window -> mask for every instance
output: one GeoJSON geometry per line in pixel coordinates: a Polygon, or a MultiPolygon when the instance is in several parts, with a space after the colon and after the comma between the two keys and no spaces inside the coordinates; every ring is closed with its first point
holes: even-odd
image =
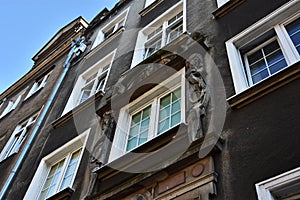
{"type": "Polygon", "coordinates": [[[112,21],[107,25],[99,31],[94,42],[92,46],[92,50],[94,48],[102,42],[107,39],[121,28],[125,26],[125,22],[127,17],[128,11],[130,9],[127,9],[119,15],[112,21]]]}
{"type": "Polygon", "coordinates": [[[29,92],[25,99],[27,99],[28,98],[41,89],[45,86],[49,76],[49,74],[46,75],[36,80],[29,92]]]}
{"type": "Polygon", "coordinates": [[[300,198],[300,183],[300,168],[296,168],[296,169],[290,171],[269,179],[256,184],[256,189],[258,197],[259,200],[295,200],[300,198]]]}
{"type": "Polygon", "coordinates": [[[18,95],[18,96],[15,100],[15,96],[13,99],[9,100],[9,101],[6,107],[2,113],[0,117],[1,118],[8,114],[10,112],[15,109],[21,100],[22,96],[22,94],[18,95]]]}
{"type": "Polygon", "coordinates": [[[63,113],[64,114],[71,110],[72,109],[76,106],[82,103],[95,94],[100,91],[104,93],[105,87],[109,73],[113,60],[115,53],[115,51],[110,54],[101,60],[81,75],[79,77],[76,83],[69,99],[66,107],[63,113]]]}
{"type": "Polygon", "coordinates": [[[49,171],[45,181],[42,188],[41,192],[39,196],[39,199],[46,199],[51,196],[58,192],[63,190],[71,185],[72,178],[74,177],[76,167],[78,166],[79,160],[79,156],[81,155],[82,149],[82,147],[74,152],[69,153],[68,155],[61,160],[49,167],[49,171]]]}
{"type": "Polygon", "coordinates": [[[300,20],[299,15],[290,15],[294,12],[299,12],[295,9],[300,7],[300,3],[297,1],[291,1],[272,13],[250,27],[230,40],[226,42],[226,46],[232,75],[236,92],[239,93],[273,75],[300,60],[300,20]]]}
{"type": "Polygon", "coordinates": [[[183,5],[184,3],[180,2],[168,10],[161,16],[152,23],[140,31],[138,35],[137,42],[134,54],[132,66],[134,66],[143,60],[147,58],[163,47],[171,42],[181,35],[186,29],[183,5]]]}
{"type": "Polygon", "coordinates": [[[184,71],[182,70],[174,75],[158,86],[149,91],[120,110],[120,114],[118,120],[118,124],[115,137],[113,142],[113,146],[109,160],[111,161],[143,144],[148,141],[162,134],[185,121],[184,110],[185,106],[184,99],[184,88],[183,84],[184,78],[184,71]]]}
{"type": "Polygon", "coordinates": [[[230,1],[228,0],[217,0],[217,6],[220,7],[226,3],[230,1]]]}
{"type": "Polygon", "coordinates": [[[63,190],[66,188],[71,188],[73,184],[80,162],[86,143],[90,129],[89,129],[78,136],[42,159],[31,183],[26,193],[24,198],[25,200],[38,199],[42,200],[46,199],[63,190]]]}
{"type": "Polygon", "coordinates": [[[22,144],[26,138],[29,131],[32,126],[36,120],[38,116],[38,113],[35,114],[18,125],[15,129],[10,138],[3,149],[0,155],[0,161],[1,161],[7,158],[13,154],[18,152],[22,144]]]}

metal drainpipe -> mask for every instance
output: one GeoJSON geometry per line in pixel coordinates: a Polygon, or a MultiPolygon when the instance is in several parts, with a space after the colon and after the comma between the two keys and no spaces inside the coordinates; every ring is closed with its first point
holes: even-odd
{"type": "MultiPolygon", "coordinates": [[[[0,200],[3,200],[4,196],[6,193],[12,181],[20,167],[26,155],[29,150],[32,143],[39,130],[40,126],[44,119],[55,97],[57,92],[61,85],[70,67],[70,61],[74,53],[75,55],[77,51],[78,53],[79,46],[76,46],[75,43],[72,43],[72,47],[71,49],[64,65],[64,70],[57,83],[50,97],[47,101],[40,115],[36,125],[35,126],[30,136],[29,137],[27,142],[20,154],[20,155],[4,185],[0,193],[0,200]]],[[[83,42],[81,44],[85,45],[83,42]]]]}

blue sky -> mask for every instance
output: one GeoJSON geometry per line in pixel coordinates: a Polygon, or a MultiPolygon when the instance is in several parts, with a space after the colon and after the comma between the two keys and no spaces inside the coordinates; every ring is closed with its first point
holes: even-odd
{"type": "Polygon", "coordinates": [[[1,29],[0,34],[1,41],[0,56],[0,93],[4,92],[7,88],[29,71],[33,65],[32,57],[54,36],[56,32],[77,17],[82,16],[89,22],[105,7],[111,9],[118,0],[4,0],[1,2],[0,13],[0,25],[1,29]]]}

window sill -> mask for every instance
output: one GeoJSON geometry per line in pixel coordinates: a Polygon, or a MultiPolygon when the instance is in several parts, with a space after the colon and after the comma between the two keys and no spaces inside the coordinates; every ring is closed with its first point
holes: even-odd
{"type": "Polygon", "coordinates": [[[231,0],[225,3],[225,4],[218,8],[214,11],[211,13],[213,14],[215,18],[219,18],[225,15],[235,8],[247,0],[231,0]]]}
{"type": "Polygon", "coordinates": [[[277,89],[299,78],[300,78],[300,62],[298,62],[294,64],[281,71],[274,75],[251,87],[242,92],[231,97],[227,99],[227,100],[229,104],[232,108],[241,108],[246,105],[251,103],[252,102],[277,89]]]}
{"type": "Polygon", "coordinates": [[[74,190],[73,189],[68,187],[52,196],[46,199],[49,200],[63,200],[70,199],[72,195],[74,192],[74,190]]]}
{"type": "Polygon", "coordinates": [[[24,102],[31,98],[32,97],[38,94],[42,89],[43,88],[45,87],[41,87],[39,88],[34,92],[29,95],[31,96],[27,96],[23,101],[24,102]]]}
{"type": "MultiPolygon", "coordinates": [[[[142,163],[148,162],[152,162],[154,167],[155,165],[152,160],[158,160],[153,158],[161,151],[168,151],[169,148],[176,147],[180,144],[182,144],[183,140],[188,140],[186,133],[187,131],[187,124],[182,123],[170,129],[164,133],[159,135],[130,151],[113,160],[107,164],[94,171],[99,174],[100,172],[99,177],[111,176],[111,170],[115,169],[119,169],[119,172],[123,171],[127,171],[132,167],[137,167],[137,165],[145,165],[142,163]],[[171,147],[166,144],[172,142],[173,143],[171,147]],[[137,154],[131,154],[135,152],[137,154]],[[146,156],[145,153],[149,153],[146,156]]],[[[166,156],[164,159],[160,159],[157,164],[161,164],[161,160],[167,160],[173,156],[168,156],[164,154],[159,154],[166,156]]],[[[169,153],[173,154],[173,151],[169,151],[169,153]]],[[[190,141],[185,141],[188,142],[190,141]]]]}
{"type": "Polygon", "coordinates": [[[76,106],[72,109],[63,115],[59,118],[52,122],[53,127],[55,128],[60,126],[74,117],[72,116],[75,115],[81,112],[87,108],[88,107],[92,105],[96,106],[95,105],[95,102],[102,98],[102,97],[106,94],[101,91],[100,91],[93,95],[87,99],[87,100],[80,104],[76,106]]]}
{"type": "MultiPolygon", "coordinates": [[[[141,167],[145,168],[145,163],[150,163],[155,168],[157,163],[159,166],[164,165],[164,169],[170,168],[177,169],[183,168],[191,164],[186,160],[193,161],[199,160],[199,148],[201,147],[203,151],[204,137],[205,139],[206,147],[208,147],[210,141],[215,141],[217,137],[214,135],[206,136],[199,139],[192,143],[190,143],[187,137],[187,125],[181,123],[182,128],[178,129],[178,126],[170,130],[165,134],[163,134],[151,140],[149,144],[146,143],[135,150],[134,152],[150,152],[157,151],[152,154],[126,154],[107,164],[93,171],[98,174],[98,180],[105,181],[105,183],[97,195],[106,194],[108,198],[111,195],[115,195],[115,193],[111,193],[112,188],[122,186],[124,191],[128,190],[128,188],[133,187],[137,182],[141,182],[145,179],[158,172],[157,171],[145,170],[146,173],[125,173],[132,167],[141,167]],[[182,152],[179,158],[178,157],[174,163],[174,150],[180,149],[182,145],[186,144],[187,141],[189,145],[185,152],[182,152]],[[164,144],[171,142],[169,141],[174,140],[173,144],[168,147],[164,144]],[[153,144],[157,146],[151,148],[153,144]],[[156,159],[158,155],[160,159],[156,159]],[[177,129],[180,131],[176,133],[177,129]],[[148,144],[148,147],[144,146],[148,144]]],[[[218,140],[217,144],[213,142],[210,144],[215,146],[209,150],[207,156],[221,151],[222,142],[218,136],[217,140],[218,140]]],[[[94,197],[90,198],[91,199],[96,198],[94,197]]]]}
{"type": "Polygon", "coordinates": [[[13,109],[9,111],[4,115],[2,117],[1,115],[0,120],[1,120],[7,117],[14,109],[13,109]]]}
{"type": "Polygon", "coordinates": [[[86,54],[85,59],[86,59],[90,58],[93,54],[102,48],[110,42],[115,38],[121,34],[125,29],[125,27],[123,26],[121,27],[114,32],[107,37],[109,38],[107,38],[101,42],[96,46],[93,48],[86,54]]]}
{"type": "Polygon", "coordinates": [[[157,0],[155,1],[146,7],[141,11],[138,13],[142,16],[144,16],[160,4],[165,0],[157,0]]]}

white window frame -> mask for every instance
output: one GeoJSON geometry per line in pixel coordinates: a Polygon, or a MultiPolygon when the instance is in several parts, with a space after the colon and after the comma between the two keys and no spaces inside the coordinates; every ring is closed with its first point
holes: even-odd
{"type": "Polygon", "coordinates": [[[35,82],[28,93],[25,99],[23,100],[26,100],[27,99],[40,90],[45,87],[46,84],[48,79],[51,72],[49,73],[35,81],[35,82]]]}
{"type": "Polygon", "coordinates": [[[294,183],[294,181],[300,182],[300,167],[297,168],[269,179],[256,184],[255,185],[257,193],[258,199],[261,200],[276,200],[271,193],[283,187],[294,183]]]}
{"type": "MultiPolygon", "coordinates": [[[[58,162],[72,153],[80,149],[82,149],[73,177],[71,183],[69,187],[72,188],[82,157],[85,149],[89,134],[91,129],[88,129],[78,136],[67,143],[46,156],[42,159],[32,180],[24,197],[24,200],[27,200],[38,199],[39,195],[40,195],[44,185],[44,183],[48,175],[48,173],[52,166],[58,162]]],[[[57,193],[59,192],[58,190],[57,193]]]]}
{"type": "MultiPolygon", "coordinates": [[[[253,86],[254,85],[249,85],[248,80],[247,73],[244,68],[243,59],[239,49],[255,40],[255,39],[272,29],[274,29],[286,61],[288,65],[286,68],[300,60],[299,54],[290,39],[284,27],[285,24],[292,19],[299,17],[299,14],[290,15],[293,13],[297,13],[300,8],[300,2],[297,0],[293,0],[278,9],[273,12],[257,22],[242,32],[226,42],[226,47],[228,55],[229,63],[233,80],[236,95],[244,91],[253,86]]],[[[267,78],[263,80],[265,80],[272,76],[272,75],[267,78]]]]}
{"type": "MultiPolygon", "coordinates": [[[[183,30],[181,34],[182,34],[187,31],[186,30],[186,6],[185,1],[180,1],[166,11],[156,19],[141,30],[139,31],[138,35],[135,49],[132,62],[131,67],[132,68],[145,59],[144,56],[146,52],[145,51],[145,45],[147,42],[147,40],[152,40],[147,38],[149,34],[150,34],[161,26],[162,26],[162,33],[161,40],[162,40],[160,48],[160,49],[173,41],[168,41],[167,32],[168,27],[172,26],[172,24],[168,25],[167,21],[178,14],[178,13],[183,12],[182,21],[183,21],[182,28],[183,30]]],[[[155,35],[154,37],[151,38],[155,38],[155,35]]]]}
{"type": "Polygon", "coordinates": [[[116,131],[112,145],[111,152],[109,158],[109,162],[110,162],[142,145],[142,144],[137,146],[129,151],[126,150],[127,146],[129,129],[130,129],[130,124],[131,116],[147,107],[147,106],[151,105],[151,111],[149,128],[147,141],[144,143],[148,142],[159,135],[163,134],[175,126],[171,127],[163,132],[158,133],[158,126],[159,104],[159,100],[179,88],[180,88],[181,92],[181,118],[180,123],[185,123],[185,76],[185,69],[183,69],[178,72],[160,84],[144,94],[129,104],[123,107],[120,111],[118,119],[116,131]]]}
{"type": "Polygon", "coordinates": [[[129,11],[129,8],[125,10],[114,19],[111,22],[105,26],[99,31],[98,32],[95,40],[94,41],[93,45],[92,45],[91,49],[93,49],[101,43],[107,39],[112,35],[118,30],[122,27],[124,27],[127,20],[128,15],[129,11]],[[112,29],[112,31],[106,38],[105,36],[106,32],[112,29]]]}
{"type": "Polygon", "coordinates": [[[25,139],[28,134],[29,130],[33,124],[34,124],[38,117],[38,114],[40,113],[35,113],[35,114],[28,118],[24,121],[18,124],[11,136],[4,147],[0,154],[0,161],[2,161],[14,154],[18,152],[25,139]]]}
{"type": "Polygon", "coordinates": [[[2,118],[16,108],[20,101],[21,101],[22,95],[21,93],[15,100],[12,99],[11,101],[10,99],[6,107],[0,116],[0,120],[2,118]]]}
{"type": "Polygon", "coordinates": [[[100,91],[104,93],[105,92],[105,88],[110,72],[112,64],[113,63],[116,52],[116,50],[114,50],[114,51],[106,56],[88,69],[79,76],[78,79],[70,96],[66,106],[62,114],[63,115],[71,110],[75,107],[79,105],[85,101],[81,101],[82,93],[82,89],[87,85],[86,80],[89,76],[97,72],[97,76],[94,78],[96,79],[93,85],[92,89],[90,93],[89,98],[95,94],[100,91]],[[104,76],[106,77],[102,87],[101,90],[97,90],[96,86],[98,85],[98,79],[104,76]],[[103,71],[104,67],[108,66],[109,65],[108,69],[107,69],[103,71]]]}
{"type": "Polygon", "coordinates": [[[230,1],[231,0],[217,0],[217,6],[220,7],[224,5],[226,3],[230,1]]]}

